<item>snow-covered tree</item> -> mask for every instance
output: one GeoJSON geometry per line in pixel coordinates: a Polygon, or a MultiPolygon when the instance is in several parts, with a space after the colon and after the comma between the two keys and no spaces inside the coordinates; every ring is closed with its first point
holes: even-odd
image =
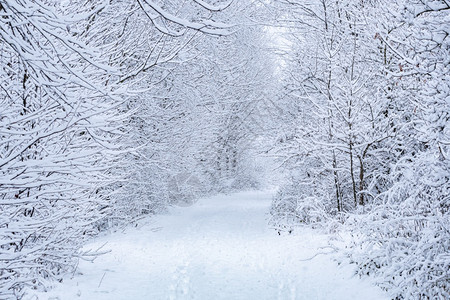
{"type": "Polygon", "coordinates": [[[85,40],[74,35],[69,29],[81,19],[92,18],[105,7],[100,6],[93,9],[79,10],[77,15],[65,15],[58,12],[60,7],[49,2],[12,0],[0,2],[0,44],[1,50],[0,69],[1,85],[0,96],[1,102],[0,125],[1,134],[0,155],[1,264],[0,275],[2,279],[1,294],[20,297],[21,290],[24,285],[34,288],[47,285],[48,280],[59,278],[59,274],[71,270],[75,265],[74,257],[79,256],[78,249],[82,240],[98,231],[96,225],[107,213],[106,194],[97,191],[103,184],[107,171],[121,146],[115,143],[124,116],[117,115],[123,100],[105,83],[115,72],[100,55],[100,51],[88,46],[85,40]]]}
{"type": "Polygon", "coordinates": [[[276,224],[284,220],[291,226],[304,222],[309,223],[329,221],[333,206],[339,211],[349,212],[359,205],[366,207],[355,210],[361,215],[345,214],[344,219],[351,216],[346,223],[356,235],[355,246],[349,254],[360,267],[360,274],[374,273],[379,275],[380,283],[400,298],[438,298],[447,296],[445,280],[448,276],[448,262],[444,260],[448,238],[448,190],[449,186],[448,151],[449,124],[448,51],[448,4],[444,1],[404,1],[392,3],[387,1],[277,1],[281,6],[280,20],[290,34],[292,52],[283,56],[287,64],[281,101],[283,121],[275,149],[287,167],[292,170],[292,180],[275,198],[272,211],[276,224]]]}
{"type": "Polygon", "coordinates": [[[450,235],[448,230],[450,174],[448,158],[449,140],[450,134],[449,127],[449,48],[449,4],[444,1],[403,1],[393,4],[382,1],[384,16],[388,19],[379,25],[379,30],[375,36],[391,57],[386,66],[387,79],[393,87],[393,104],[404,106],[390,112],[400,114],[398,132],[392,148],[397,154],[388,175],[392,185],[377,198],[376,204],[368,216],[360,220],[355,225],[362,238],[357,244],[373,251],[356,252],[353,257],[359,264],[361,273],[373,273],[378,275],[380,282],[388,288],[399,298],[431,299],[448,297],[449,262],[445,255],[448,251],[450,235]]]}
{"type": "MultiPolygon", "coordinates": [[[[292,51],[283,57],[287,64],[284,77],[285,87],[280,97],[285,109],[283,114],[288,126],[283,126],[275,148],[283,163],[293,170],[293,184],[299,186],[298,201],[303,201],[301,197],[317,199],[323,202],[328,211],[348,211],[373,199],[379,192],[378,188],[379,172],[387,162],[381,158],[388,150],[383,147],[382,142],[392,136],[392,129],[388,125],[388,117],[383,113],[388,105],[388,100],[384,92],[382,57],[377,46],[373,41],[372,29],[366,18],[366,14],[371,7],[357,1],[351,2],[313,1],[308,3],[300,2],[288,2],[289,10],[281,20],[287,25],[298,20],[299,24],[288,30],[292,51]]],[[[299,203],[292,203],[295,207],[299,203]]]]}

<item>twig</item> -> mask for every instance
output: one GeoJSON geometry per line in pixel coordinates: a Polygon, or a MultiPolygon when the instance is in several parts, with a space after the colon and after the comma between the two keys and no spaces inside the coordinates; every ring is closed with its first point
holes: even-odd
{"type": "Polygon", "coordinates": [[[106,274],[106,273],[105,271],[99,283],[98,288],[100,288],[102,282],[106,274]]]}

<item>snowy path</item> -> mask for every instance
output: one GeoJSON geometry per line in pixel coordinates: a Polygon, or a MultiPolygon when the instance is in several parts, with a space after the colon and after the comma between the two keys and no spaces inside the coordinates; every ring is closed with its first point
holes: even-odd
{"type": "Polygon", "coordinates": [[[338,267],[331,259],[331,255],[319,255],[309,259],[319,252],[329,252],[330,248],[320,248],[326,246],[326,238],[306,230],[295,235],[279,235],[267,226],[267,213],[270,205],[271,193],[248,192],[199,200],[193,207],[172,209],[170,214],[153,218],[152,223],[138,228],[132,228],[100,238],[88,247],[93,248],[106,242],[112,252],[98,258],[94,263],[82,262],[79,268],[84,275],[65,282],[49,293],[39,295],[39,299],[151,299],[228,299],[258,299],[365,299],[389,299],[380,289],[367,282],[352,276],[351,267],[338,267]]]}

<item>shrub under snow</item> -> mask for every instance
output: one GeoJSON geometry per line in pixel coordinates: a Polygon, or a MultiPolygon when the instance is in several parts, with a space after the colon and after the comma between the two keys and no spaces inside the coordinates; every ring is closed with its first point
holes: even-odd
{"type": "Polygon", "coordinates": [[[400,177],[396,185],[386,193],[382,203],[374,205],[369,213],[353,216],[348,219],[347,223],[354,234],[353,244],[347,255],[358,265],[358,274],[376,276],[380,285],[388,290],[398,299],[449,299],[450,265],[450,235],[449,220],[450,190],[447,166],[438,162],[433,162],[429,158],[425,158],[413,168],[399,168],[397,172],[400,177]]]}
{"type": "Polygon", "coordinates": [[[326,208],[322,201],[318,197],[306,195],[304,191],[300,190],[298,186],[294,184],[290,184],[283,187],[278,191],[273,200],[270,212],[271,216],[270,225],[279,230],[292,230],[293,227],[301,225],[318,225],[329,219],[326,208]]]}

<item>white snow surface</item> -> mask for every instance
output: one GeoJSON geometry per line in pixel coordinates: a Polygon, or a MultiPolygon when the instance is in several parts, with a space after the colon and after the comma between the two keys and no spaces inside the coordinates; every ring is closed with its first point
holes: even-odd
{"type": "Polygon", "coordinates": [[[339,266],[333,259],[334,253],[328,245],[328,237],[310,229],[298,229],[291,234],[280,235],[266,224],[273,192],[243,192],[229,195],[223,195],[202,199],[190,207],[175,207],[167,214],[154,217],[144,225],[130,228],[101,237],[87,245],[86,249],[96,249],[105,243],[110,252],[97,258],[94,263],[82,261],[78,269],[82,274],[66,280],[47,293],[29,294],[27,299],[157,299],[308,299],[350,299],[381,300],[390,298],[381,289],[371,284],[369,278],[362,279],[353,275],[353,266],[339,266]]]}

